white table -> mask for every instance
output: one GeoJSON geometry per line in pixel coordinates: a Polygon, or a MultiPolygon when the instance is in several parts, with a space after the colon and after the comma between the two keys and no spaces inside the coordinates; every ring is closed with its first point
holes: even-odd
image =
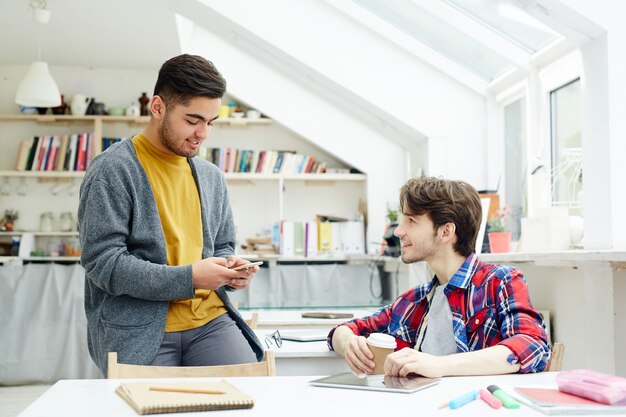
{"type": "MultiPolygon", "coordinates": [[[[350,371],[343,357],[329,350],[325,341],[305,342],[297,342],[284,340],[281,349],[272,344],[268,348],[276,353],[276,371],[278,376],[286,376],[309,375],[313,369],[320,374],[329,374],[350,371]]],[[[303,318],[302,313],[311,312],[351,313],[355,317],[362,317],[373,313],[379,308],[321,308],[291,309],[245,310],[241,311],[243,318],[249,318],[255,311],[259,316],[258,327],[255,332],[263,344],[265,336],[272,333],[276,330],[297,330],[318,329],[327,334],[332,327],[350,320],[349,318],[337,319],[303,318]]]]}
{"type": "MultiPolygon", "coordinates": [[[[283,340],[282,347],[278,348],[274,343],[270,345],[269,350],[275,352],[276,362],[276,374],[279,376],[287,376],[306,375],[310,374],[312,370],[320,374],[331,374],[350,371],[350,370],[343,357],[334,352],[329,350],[325,341],[320,341],[302,342],[283,340]]],[[[262,329],[254,331],[266,348],[264,340],[266,335],[271,334],[274,330],[265,330],[262,329]]]]}
{"type": "Polygon", "coordinates": [[[349,313],[353,315],[353,318],[363,317],[372,314],[381,307],[357,308],[331,307],[325,307],[323,308],[285,309],[261,309],[241,310],[240,312],[245,319],[249,319],[254,311],[259,315],[258,329],[269,329],[273,330],[287,328],[321,328],[330,330],[334,326],[345,322],[352,319],[348,318],[336,319],[307,318],[303,318],[301,313],[312,312],[349,313]]]}
{"type": "MultiPolygon", "coordinates": [[[[519,410],[493,409],[481,400],[476,400],[456,410],[444,409],[439,410],[438,406],[473,389],[485,388],[492,383],[511,393],[514,386],[542,386],[546,388],[555,388],[555,372],[527,375],[518,374],[499,376],[444,378],[440,384],[412,394],[378,392],[315,387],[307,383],[317,376],[225,378],[228,382],[255,398],[255,407],[249,410],[233,410],[218,412],[208,412],[202,415],[212,416],[218,413],[230,416],[265,416],[270,417],[293,416],[349,416],[362,414],[366,416],[399,414],[433,416],[510,416],[542,416],[544,415],[524,406],[519,410]]],[[[82,417],[86,416],[95,417],[137,417],[135,411],[113,392],[122,380],[61,380],[54,385],[18,416],[23,417],[82,417]]],[[[215,381],[215,378],[188,379],[188,381],[215,381]]],[[[190,417],[190,413],[167,414],[190,417]]],[[[157,380],[162,383],[168,380],[157,380]]]]}

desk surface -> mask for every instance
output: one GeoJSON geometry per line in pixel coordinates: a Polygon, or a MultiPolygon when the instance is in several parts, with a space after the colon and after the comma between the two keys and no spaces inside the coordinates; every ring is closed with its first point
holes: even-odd
{"type": "Polygon", "coordinates": [[[329,330],[336,325],[350,320],[350,318],[334,319],[308,318],[303,318],[302,314],[306,312],[313,312],[348,313],[352,314],[354,318],[367,316],[378,310],[381,307],[367,307],[355,308],[333,307],[325,307],[323,308],[283,309],[271,309],[265,310],[261,309],[241,310],[240,312],[245,319],[249,319],[254,311],[258,313],[259,319],[258,324],[258,328],[275,330],[288,327],[293,328],[324,328],[329,330]]]}
{"type": "MultiPolygon", "coordinates": [[[[481,400],[474,401],[457,410],[438,409],[439,405],[473,389],[485,388],[494,383],[511,393],[514,386],[541,386],[555,389],[555,372],[525,375],[518,374],[498,376],[444,378],[440,384],[412,394],[378,392],[315,387],[308,384],[315,376],[225,378],[232,384],[255,399],[255,407],[250,410],[234,410],[219,412],[231,416],[268,416],[273,417],[292,416],[354,415],[365,410],[367,415],[386,415],[395,410],[402,410],[413,415],[460,416],[480,415],[481,417],[514,415],[520,417],[544,415],[524,406],[521,410],[493,409],[481,400]]],[[[137,417],[135,411],[113,392],[122,380],[61,380],[54,385],[18,416],[25,417],[63,416],[67,417],[100,416],[137,417]]],[[[215,378],[191,378],[187,380],[215,381],[215,378]]],[[[189,417],[189,413],[170,414],[189,417]]]]}
{"type": "MultiPolygon", "coordinates": [[[[303,342],[284,340],[283,341],[282,347],[279,348],[273,344],[269,346],[269,350],[275,352],[276,359],[283,358],[297,358],[326,357],[330,358],[339,357],[336,353],[328,349],[326,341],[315,341],[303,342]]],[[[266,335],[269,335],[274,331],[261,329],[254,332],[263,344],[266,335]]]]}

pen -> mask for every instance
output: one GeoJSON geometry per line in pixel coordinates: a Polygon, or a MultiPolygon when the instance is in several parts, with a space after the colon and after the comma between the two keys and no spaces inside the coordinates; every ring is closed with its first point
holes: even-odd
{"type": "Polygon", "coordinates": [[[495,409],[499,409],[502,405],[502,402],[487,390],[485,389],[481,389],[479,393],[480,398],[490,406],[495,409]]]}
{"type": "Polygon", "coordinates": [[[225,391],[210,390],[196,389],[180,388],[166,387],[150,387],[149,390],[152,391],[171,392],[188,393],[211,394],[225,394],[225,391]]]}
{"type": "Polygon", "coordinates": [[[455,409],[460,407],[478,398],[478,391],[473,390],[446,403],[442,404],[439,408],[440,409],[447,407],[451,409],[455,409]]]}
{"type": "Polygon", "coordinates": [[[495,385],[491,385],[487,387],[488,391],[492,393],[495,397],[501,401],[505,408],[514,409],[520,408],[520,403],[507,393],[495,385]]]}

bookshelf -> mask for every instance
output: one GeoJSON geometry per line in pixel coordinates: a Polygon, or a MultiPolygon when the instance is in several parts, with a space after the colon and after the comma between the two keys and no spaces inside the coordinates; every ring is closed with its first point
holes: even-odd
{"type": "MultiPolygon", "coordinates": [[[[22,140],[39,135],[62,135],[74,133],[92,133],[95,141],[106,137],[128,137],[140,132],[150,119],[146,116],[136,117],[124,116],[22,115],[10,115],[0,115],[0,188],[10,189],[0,197],[0,215],[7,209],[16,209],[20,214],[17,225],[23,230],[38,230],[40,212],[52,211],[58,217],[59,213],[69,211],[75,214],[78,206],[78,192],[84,173],[80,171],[17,171],[15,164],[22,140]]],[[[226,172],[238,234],[238,244],[265,231],[274,222],[280,219],[301,221],[314,219],[316,214],[332,214],[340,217],[353,218],[361,200],[366,201],[367,178],[366,174],[320,173],[294,174],[274,173],[226,172]]],[[[350,168],[336,158],[268,118],[250,119],[229,118],[216,120],[212,132],[203,145],[210,148],[225,147],[254,150],[256,155],[262,150],[285,150],[306,155],[313,155],[335,168],[350,168]]],[[[46,241],[51,237],[35,231],[35,239],[46,241]]],[[[6,235],[0,234],[0,242],[9,240],[16,232],[6,235]]],[[[41,256],[32,259],[43,261],[41,256]]]]}

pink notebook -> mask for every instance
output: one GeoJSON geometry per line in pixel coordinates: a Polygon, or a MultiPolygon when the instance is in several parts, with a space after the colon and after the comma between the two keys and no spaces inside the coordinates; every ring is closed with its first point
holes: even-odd
{"type": "Polygon", "coordinates": [[[548,415],[572,415],[585,414],[589,415],[596,414],[601,414],[605,415],[612,414],[617,414],[622,415],[626,414],[626,407],[613,405],[613,406],[604,404],[580,397],[562,392],[556,389],[517,387],[515,389],[522,399],[525,399],[524,404],[536,410],[548,415]]]}

